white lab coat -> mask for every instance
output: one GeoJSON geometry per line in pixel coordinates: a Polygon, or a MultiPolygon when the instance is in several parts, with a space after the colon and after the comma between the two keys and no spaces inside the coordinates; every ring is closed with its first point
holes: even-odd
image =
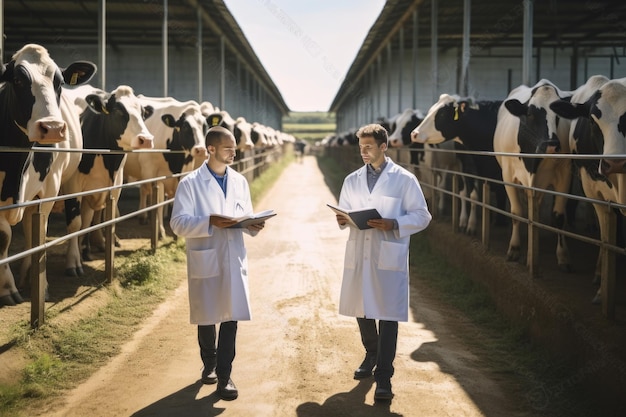
{"type": "Polygon", "coordinates": [[[422,190],[415,176],[386,157],[387,164],[370,194],[367,183],[367,166],[363,166],[346,177],[340,194],[339,207],[353,209],[375,207],[384,218],[397,220],[399,229],[390,231],[382,231],[375,229],[360,230],[349,226],[350,232],[345,251],[343,278],[340,297],[339,313],[348,316],[397,321],[407,321],[409,302],[409,271],[408,267],[410,235],[427,228],[431,218],[422,190]]]}
{"type": "Polygon", "coordinates": [[[177,188],[170,223],[172,229],[175,234],[186,239],[186,247],[191,324],[206,325],[230,321],[251,320],[249,296],[247,256],[242,233],[254,234],[245,229],[225,229],[211,226],[209,222],[211,214],[220,214],[233,217],[239,217],[253,213],[248,182],[243,176],[227,166],[226,196],[215,179],[209,171],[205,163],[182,179],[177,188]]]}

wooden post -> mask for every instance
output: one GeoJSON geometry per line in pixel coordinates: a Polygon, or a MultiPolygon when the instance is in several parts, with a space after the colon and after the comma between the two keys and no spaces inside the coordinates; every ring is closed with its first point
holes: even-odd
{"type": "Polygon", "coordinates": [[[538,276],[539,234],[539,230],[534,223],[539,221],[539,207],[535,190],[527,190],[528,210],[528,217],[529,221],[528,228],[528,238],[527,263],[531,276],[534,277],[538,276]]]}
{"type": "MultiPolygon", "coordinates": [[[[45,297],[47,281],[46,278],[46,249],[31,254],[30,282],[31,284],[31,328],[38,328],[45,323],[45,297]]],[[[46,215],[39,210],[32,215],[32,247],[36,247],[44,244],[46,236],[46,215]]]]}
{"type": "Polygon", "coordinates": [[[482,241],[485,248],[489,249],[490,243],[490,216],[491,210],[489,209],[491,197],[490,192],[490,186],[488,181],[483,181],[483,188],[482,192],[483,194],[482,225],[482,241]]]}
{"type": "MultiPolygon", "coordinates": [[[[113,283],[114,271],[115,235],[115,224],[110,224],[105,227],[105,278],[108,283],[113,283]]],[[[116,207],[117,207],[116,200],[112,193],[109,191],[105,209],[105,221],[109,221],[115,219],[116,207]]]]}
{"type": "Polygon", "coordinates": [[[460,208],[460,204],[465,204],[466,202],[459,198],[459,179],[457,174],[453,174],[452,179],[452,214],[451,212],[452,220],[452,226],[455,233],[459,231],[459,222],[460,208]]]}
{"type": "Polygon", "coordinates": [[[603,313],[606,318],[613,320],[615,316],[615,295],[616,281],[615,258],[615,252],[604,246],[605,244],[616,245],[616,214],[610,206],[606,206],[606,212],[604,229],[607,234],[607,240],[602,242],[601,250],[602,254],[601,288],[602,308],[603,313]]]}

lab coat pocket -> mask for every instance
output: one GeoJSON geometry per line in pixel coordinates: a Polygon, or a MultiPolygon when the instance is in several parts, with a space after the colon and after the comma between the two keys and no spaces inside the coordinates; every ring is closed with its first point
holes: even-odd
{"type": "Polygon", "coordinates": [[[402,271],[407,270],[407,256],[408,246],[403,244],[389,241],[382,241],[381,244],[378,262],[378,266],[380,270],[402,271]]]}
{"type": "Polygon", "coordinates": [[[191,250],[188,255],[189,275],[190,278],[209,278],[217,276],[220,274],[220,263],[218,262],[217,251],[214,249],[206,249],[202,250],[191,250]]]}
{"type": "Polygon", "coordinates": [[[347,269],[356,269],[356,240],[348,240],[346,244],[344,266],[347,269]]]}

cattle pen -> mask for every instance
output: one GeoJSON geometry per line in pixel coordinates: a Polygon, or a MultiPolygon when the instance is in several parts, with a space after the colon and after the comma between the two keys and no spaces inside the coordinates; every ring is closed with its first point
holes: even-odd
{"type": "MultiPolygon", "coordinates": [[[[0,266],[7,266],[30,257],[30,266],[27,277],[19,277],[31,283],[25,287],[30,291],[26,295],[30,300],[31,306],[30,325],[36,329],[45,323],[45,306],[47,291],[46,267],[50,252],[71,239],[86,236],[93,232],[101,232],[104,237],[104,282],[111,283],[115,278],[114,264],[116,248],[116,225],[131,219],[137,220],[139,215],[149,214],[148,235],[144,237],[150,241],[150,247],[153,252],[157,249],[164,225],[160,224],[161,216],[156,215],[157,211],[163,209],[173,203],[174,196],[165,196],[163,187],[160,183],[169,178],[179,179],[187,173],[126,182],[121,185],[53,197],[4,206],[0,210],[24,209],[25,215],[32,216],[32,242],[30,247],[19,248],[25,244],[13,244],[9,249],[9,257],[0,260],[0,266]],[[62,205],[66,200],[103,192],[108,193],[107,202],[100,221],[73,233],[64,233],[65,225],[62,205]],[[145,208],[137,209],[138,189],[144,185],[152,188],[151,199],[145,208]],[[41,211],[41,206],[45,203],[54,203],[55,208],[49,217],[41,211]],[[115,191],[121,191],[122,195],[118,201],[114,196],[115,191]]],[[[293,145],[290,141],[263,149],[255,149],[239,152],[232,168],[244,175],[250,182],[262,175],[270,165],[280,162],[287,153],[292,152],[293,145]]],[[[76,152],[102,154],[115,152],[110,150],[94,149],[92,150],[63,150],[67,152],[76,152]]],[[[136,150],[116,152],[154,152],[176,153],[177,151],[136,150]]],[[[50,153],[49,149],[34,147],[33,152],[50,153]]],[[[21,234],[21,225],[17,225],[14,234],[21,234]]],[[[0,152],[14,152],[17,150],[2,148],[0,152]]]]}

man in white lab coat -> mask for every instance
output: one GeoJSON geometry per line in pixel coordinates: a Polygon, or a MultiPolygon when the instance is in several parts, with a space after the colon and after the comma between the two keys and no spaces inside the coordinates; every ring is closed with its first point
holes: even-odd
{"type": "Polygon", "coordinates": [[[421,231],[427,227],[431,219],[425,199],[417,179],[413,174],[395,163],[384,154],[389,144],[387,132],[380,124],[369,124],[357,131],[360,153],[365,165],[347,176],[344,181],[338,205],[345,209],[376,208],[382,218],[368,220],[369,229],[360,230],[350,225],[343,215],[337,215],[337,221],[341,228],[351,227],[346,247],[339,310],[339,314],[356,317],[366,354],[363,362],[354,373],[354,379],[371,377],[373,372],[376,381],[375,400],[380,401],[391,400],[393,396],[391,381],[394,371],[393,362],[396,353],[398,321],[408,321],[409,295],[409,271],[408,266],[410,235],[421,231]]]}
{"type": "Polygon", "coordinates": [[[228,228],[236,222],[216,216],[242,217],[253,213],[248,182],[246,178],[228,166],[234,162],[236,146],[235,138],[230,131],[219,126],[208,129],[206,141],[209,158],[207,162],[182,179],[177,188],[170,223],[173,233],[186,239],[188,279],[191,323],[198,325],[198,339],[204,368],[201,377],[202,382],[206,384],[217,383],[217,393],[224,401],[237,399],[238,391],[231,378],[232,363],[235,356],[235,343],[238,321],[251,319],[249,296],[247,259],[243,233],[255,236],[264,226],[264,222],[244,228],[228,228]],[[216,338],[216,326],[219,322],[219,337],[216,338]]]}

